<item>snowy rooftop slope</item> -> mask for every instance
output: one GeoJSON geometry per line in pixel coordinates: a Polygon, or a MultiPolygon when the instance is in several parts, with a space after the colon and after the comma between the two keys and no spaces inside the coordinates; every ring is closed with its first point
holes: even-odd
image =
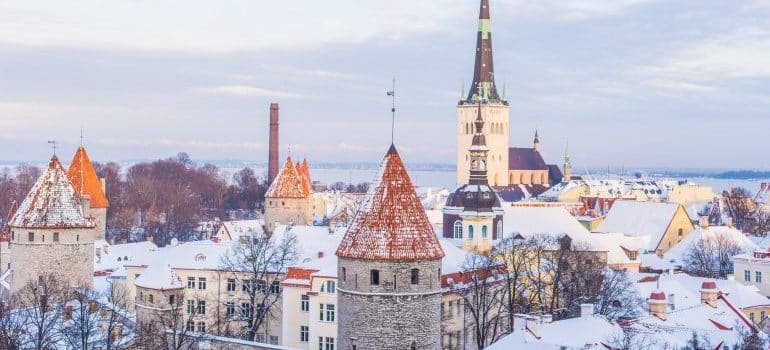
{"type": "Polygon", "coordinates": [[[94,271],[115,270],[129,263],[146,262],[150,260],[159,248],[152,242],[146,241],[131,243],[111,245],[103,240],[97,240],[94,244],[94,249],[99,251],[99,255],[95,256],[94,265],[94,271]]]}
{"type": "Polygon", "coordinates": [[[450,274],[466,270],[463,268],[470,253],[467,252],[457,247],[453,241],[444,239],[439,239],[440,243],[445,255],[442,261],[441,270],[442,274],[450,274]]]}
{"type": "Polygon", "coordinates": [[[303,188],[302,179],[295,165],[290,157],[288,157],[283,167],[274,180],[266,192],[265,197],[274,198],[303,198],[307,197],[303,188]]]}
{"type": "Polygon", "coordinates": [[[705,229],[698,227],[689,235],[682,239],[682,241],[671,247],[664,255],[663,259],[681,267],[683,260],[690,250],[693,247],[700,241],[716,243],[720,236],[741,247],[745,253],[752,252],[759,248],[756,244],[739,230],[724,226],[712,226],[705,229]]]}
{"type": "Polygon", "coordinates": [[[289,226],[278,224],[275,229],[272,238],[276,240],[281,240],[290,235],[297,239],[298,263],[306,263],[316,259],[334,254],[344,234],[344,228],[336,228],[331,232],[329,226],[309,226],[303,225],[289,226]]]}
{"type": "Polygon", "coordinates": [[[174,273],[170,265],[167,264],[160,261],[155,262],[157,263],[152,264],[136,279],[135,284],[138,287],[153,289],[159,289],[163,290],[181,288],[183,287],[182,283],[178,276],[174,273]]]}
{"type": "Polygon", "coordinates": [[[237,239],[242,235],[264,235],[263,220],[237,220],[235,221],[227,221],[222,223],[224,228],[229,234],[231,239],[237,239]]]}
{"type": "Polygon", "coordinates": [[[566,234],[570,235],[573,239],[577,237],[589,235],[591,233],[563,208],[559,207],[504,207],[504,238],[511,237],[514,232],[526,236],[538,234],[553,234],[557,235],[566,234]]]}
{"type": "Polygon", "coordinates": [[[57,157],[53,156],[44,172],[34,185],[24,200],[20,205],[12,221],[10,226],[29,228],[90,228],[94,226],[93,221],[85,217],[75,190],[57,157]]]}
{"type": "Polygon", "coordinates": [[[633,236],[650,236],[650,240],[648,249],[654,250],[671,222],[680,205],[675,203],[648,202],[632,201],[616,201],[608,213],[605,219],[599,227],[598,231],[608,233],[621,233],[633,236]]]}
{"type": "Polygon", "coordinates": [[[444,254],[409,177],[395,146],[391,145],[381,165],[378,176],[374,180],[362,205],[348,229],[336,252],[337,256],[349,258],[379,260],[408,260],[441,259],[444,254]]]}
{"type": "Polygon", "coordinates": [[[515,321],[515,331],[487,348],[489,350],[531,349],[606,349],[602,344],[622,333],[621,328],[599,315],[592,315],[556,321],[549,323],[539,323],[533,326],[527,327],[525,319],[529,316],[523,315],[517,315],[515,321]]]}

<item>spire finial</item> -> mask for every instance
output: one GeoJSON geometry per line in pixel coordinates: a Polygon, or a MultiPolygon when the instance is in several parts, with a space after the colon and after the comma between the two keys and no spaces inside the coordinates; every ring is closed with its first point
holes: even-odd
{"type": "Polygon", "coordinates": [[[57,143],[55,140],[51,140],[47,141],[47,143],[52,145],[53,152],[53,156],[56,157],[56,153],[57,143]]]}
{"type": "Polygon", "coordinates": [[[80,146],[82,147],[84,143],[83,142],[84,137],[83,134],[83,129],[81,126],[80,131],[80,146]]]}
{"type": "Polygon", "coordinates": [[[392,83],[392,89],[386,93],[387,96],[391,96],[392,103],[391,114],[392,112],[391,135],[391,144],[394,144],[395,116],[396,111],[395,102],[395,84],[396,80],[393,76],[392,83]]]}

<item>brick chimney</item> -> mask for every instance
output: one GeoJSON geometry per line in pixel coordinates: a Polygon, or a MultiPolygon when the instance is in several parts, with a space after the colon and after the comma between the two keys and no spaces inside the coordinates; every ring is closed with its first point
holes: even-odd
{"type": "Polygon", "coordinates": [[[702,284],[700,292],[701,292],[701,302],[705,304],[709,305],[716,308],[716,303],[718,295],[718,291],[716,283],[713,281],[704,281],[702,284]]]}
{"type": "Polygon", "coordinates": [[[269,140],[268,176],[268,187],[273,181],[278,174],[279,158],[279,107],[278,103],[271,103],[270,108],[269,140]]]}
{"type": "Polygon", "coordinates": [[[650,316],[655,316],[665,321],[667,317],[667,312],[668,304],[665,292],[660,291],[652,292],[648,300],[648,308],[650,316]]]}

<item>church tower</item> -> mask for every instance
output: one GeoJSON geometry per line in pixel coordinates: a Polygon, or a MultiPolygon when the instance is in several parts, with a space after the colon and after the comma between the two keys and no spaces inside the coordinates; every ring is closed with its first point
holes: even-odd
{"type": "Polygon", "coordinates": [[[507,101],[498,94],[494,76],[489,0],[481,0],[473,82],[467,95],[462,97],[457,107],[457,185],[468,183],[470,156],[469,150],[474,134],[474,121],[476,117],[476,104],[481,103],[486,125],[484,133],[489,150],[487,170],[490,184],[494,186],[505,186],[509,185],[508,176],[509,106],[507,101]]]}
{"type": "Polygon", "coordinates": [[[441,350],[441,263],[444,253],[417,195],[395,146],[391,145],[381,165],[378,177],[371,186],[367,195],[336,251],[338,259],[338,302],[339,306],[338,349],[353,350],[377,349],[394,350],[441,350]]]}

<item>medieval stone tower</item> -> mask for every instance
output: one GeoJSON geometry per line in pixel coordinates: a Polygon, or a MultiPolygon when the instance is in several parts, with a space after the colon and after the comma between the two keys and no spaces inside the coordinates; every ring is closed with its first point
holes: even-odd
{"type": "Polygon", "coordinates": [[[93,283],[95,225],[93,218],[87,215],[90,210],[90,196],[78,196],[63,167],[55,155],[43,173],[19,207],[10,224],[11,231],[10,256],[12,274],[11,285],[11,293],[16,292],[28,283],[37,281],[45,275],[52,275],[62,280],[69,286],[91,288],[93,283]]]}
{"type": "Polygon", "coordinates": [[[93,218],[96,226],[96,239],[105,239],[106,233],[106,219],[109,202],[106,196],[105,180],[98,178],[85,148],[81,145],[77,150],[69,167],[67,174],[76,191],[77,195],[81,197],[86,196],[90,196],[90,209],[84,214],[93,218]]]}
{"type": "Polygon", "coordinates": [[[478,32],[477,37],[473,82],[467,95],[462,97],[457,106],[457,185],[468,183],[470,156],[469,150],[474,134],[474,121],[476,117],[476,104],[481,103],[486,127],[484,133],[489,150],[487,167],[490,184],[494,186],[505,186],[509,185],[508,168],[509,117],[510,113],[508,103],[504,96],[500,97],[495,83],[493,61],[490,17],[489,0],[481,0],[478,32]]]}
{"type": "Polygon", "coordinates": [[[268,232],[272,233],[276,224],[295,225],[311,225],[313,221],[314,200],[312,193],[312,182],[310,178],[309,166],[306,160],[301,163],[294,164],[291,157],[288,157],[283,167],[269,187],[265,195],[265,225],[268,232]]]}
{"type": "Polygon", "coordinates": [[[339,316],[338,331],[339,349],[350,350],[378,349],[409,350],[437,350],[441,348],[441,300],[440,287],[441,263],[444,253],[422,207],[396,148],[392,144],[381,165],[378,176],[374,181],[362,205],[348,229],[336,252],[339,259],[338,268],[338,292],[339,316]]]}

